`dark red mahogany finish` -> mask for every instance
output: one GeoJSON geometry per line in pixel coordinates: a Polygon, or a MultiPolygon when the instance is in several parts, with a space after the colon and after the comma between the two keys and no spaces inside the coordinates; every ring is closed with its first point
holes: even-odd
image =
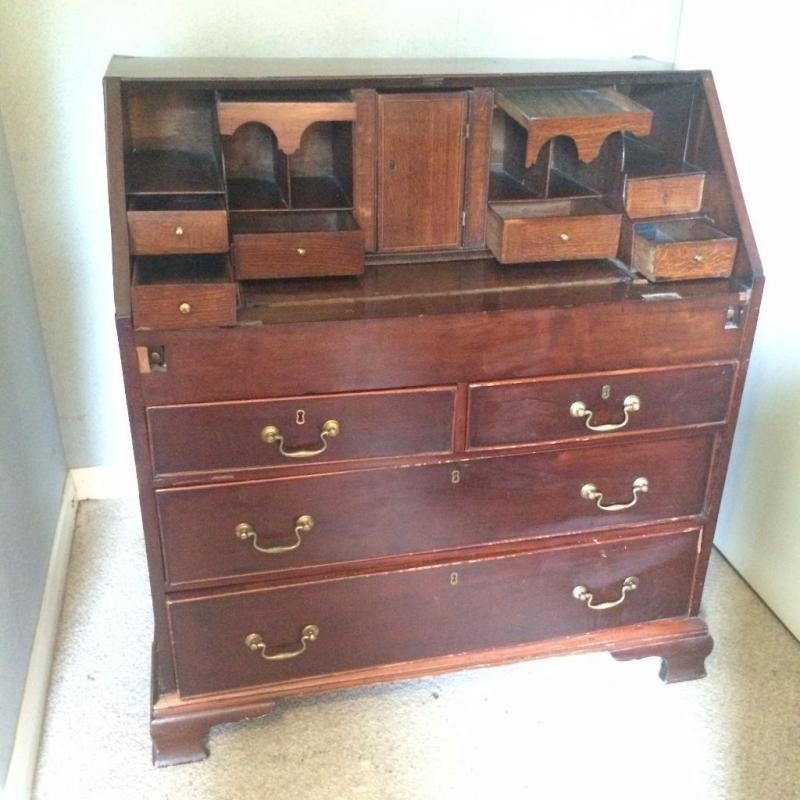
{"type": "Polygon", "coordinates": [[[139,484],[155,621],[151,731],[156,765],[204,758],[210,725],[266,714],[277,699],[546,656],[603,650],[622,660],[659,655],[665,682],[701,677],[713,642],[698,611],[764,280],[709,73],[673,71],[639,58],[628,62],[170,60],[114,58],[105,77],[107,140],[117,323],[139,484]],[[247,251],[230,242],[247,230],[247,251]]]}

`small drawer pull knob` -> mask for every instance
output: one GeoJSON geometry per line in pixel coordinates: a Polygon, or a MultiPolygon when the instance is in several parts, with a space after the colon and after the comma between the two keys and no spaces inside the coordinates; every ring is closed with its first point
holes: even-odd
{"type": "Polygon", "coordinates": [[[586,429],[596,432],[606,432],[618,430],[625,427],[629,422],[631,414],[640,410],[641,406],[641,402],[639,397],[635,395],[629,395],[623,399],[623,410],[624,416],[622,421],[618,423],[612,423],[597,425],[592,424],[593,411],[587,408],[586,404],[582,401],[576,401],[570,405],[570,415],[575,418],[583,418],[586,429]]]}
{"type": "Polygon", "coordinates": [[[262,636],[257,633],[251,633],[245,639],[245,645],[251,652],[259,652],[262,658],[269,661],[278,661],[291,659],[300,655],[306,651],[308,644],[317,640],[320,632],[318,626],[311,624],[302,628],[300,640],[300,646],[296,649],[274,653],[267,653],[265,644],[262,636]]]}
{"type": "Polygon", "coordinates": [[[191,304],[187,302],[183,302],[179,305],[178,309],[181,314],[186,315],[190,314],[192,310],[191,304]]]}
{"type": "Polygon", "coordinates": [[[698,264],[702,263],[704,259],[702,255],[700,254],[695,254],[693,257],[693,261],[698,264]]]}
{"type": "Polygon", "coordinates": [[[631,508],[637,504],[640,493],[647,493],[649,490],[649,480],[645,477],[638,477],[633,481],[632,486],[633,499],[625,503],[617,503],[603,504],[604,494],[597,489],[596,485],[589,483],[585,484],[581,487],[580,494],[581,498],[594,502],[600,511],[611,512],[615,512],[625,510],[631,508]]]}
{"type": "Polygon", "coordinates": [[[298,247],[296,251],[299,256],[305,256],[307,252],[306,248],[300,247],[298,247]]]}
{"type": "Polygon", "coordinates": [[[637,589],[639,585],[639,579],[635,576],[630,576],[625,579],[622,585],[621,594],[617,600],[594,604],[594,595],[583,585],[576,586],[573,590],[573,597],[581,602],[586,603],[587,607],[593,610],[598,611],[610,609],[620,605],[624,602],[628,593],[637,589]]]}
{"type": "Polygon", "coordinates": [[[182,226],[177,226],[175,230],[175,235],[180,237],[184,235],[184,230],[182,226]]]}
{"type": "Polygon", "coordinates": [[[253,541],[252,544],[253,548],[259,552],[267,554],[278,554],[293,551],[300,547],[302,540],[302,535],[311,531],[315,523],[314,519],[309,515],[301,515],[295,521],[294,533],[295,541],[287,545],[275,545],[267,547],[260,546],[258,543],[258,534],[251,524],[246,522],[240,523],[236,526],[235,531],[236,537],[243,541],[247,541],[251,537],[253,541]]]}
{"type": "Polygon", "coordinates": [[[334,438],[339,435],[341,428],[340,423],[336,420],[327,420],[322,426],[319,434],[322,445],[315,449],[308,449],[286,450],[284,438],[277,426],[271,425],[264,427],[261,432],[261,439],[267,444],[278,444],[280,454],[288,458],[308,458],[320,455],[327,450],[329,439],[334,438]]]}
{"type": "Polygon", "coordinates": [[[563,232],[559,234],[559,237],[562,242],[566,242],[570,240],[570,238],[569,234],[563,232]]]}

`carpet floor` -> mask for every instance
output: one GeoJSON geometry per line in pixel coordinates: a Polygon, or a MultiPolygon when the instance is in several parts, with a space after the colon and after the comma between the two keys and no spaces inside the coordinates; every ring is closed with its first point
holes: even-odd
{"type": "Polygon", "coordinates": [[[604,654],[557,658],[283,702],[264,719],[212,728],[208,761],[163,769],[152,768],[148,727],[149,663],[152,622],[138,506],[132,501],[90,501],[80,506],[34,794],[39,800],[108,799],[270,800],[275,797],[302,800],[435,800],[493,798],[608,800],[631,797],[647,800],[798,800],[800,796],[800,646],[720,556],[713,557],[703,607],[717,646],[707,662],[707,679],[665,687],[658,681],[656,659],[619,663],[604,654]]]}

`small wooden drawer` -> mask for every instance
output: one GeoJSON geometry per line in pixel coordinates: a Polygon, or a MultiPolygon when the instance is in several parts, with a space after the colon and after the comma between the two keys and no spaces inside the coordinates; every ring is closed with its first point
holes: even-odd
{"type": "Polygon", "coordinates": [[[737,249],[737,239],[718,230],[703,219],[691,219],[640,223],[633,224],[631,266],[652,281],[727,277],[731,274],[737,249]]]}
{"type": "Polygon", "coordinates": [[[229,247],[227,214],[221,197],[211,196],[155,196],[132,197],[127,214],[131,254],[139,255],[222,253],[228,251],[229,247]]]}
{"type": "Polygon", "coordinates": [[[623,194],[626,212],[631,219],[695,213],[701,209],[706,172],[700,168],[683,161],[673,159],[642,140],[626,135],[623,139],[624,165],[623,194]]]}
{"type": "Polygon", "coordinates": [[[175,589],[217,581],[238,581],[268,574],[329,571],[336,565],[350,569],[365,561],[428,553],[685,517],[702,513],[713,440],[711,436],[694,436],[651,442],[595,446],[554,452],[452,461],[445,463],[188,488],[161,489],[156,494],[168,584],[175,589]],[[589,483],[605,494],[600,504],[628,504],[624,509],[605,511],[582,488],[589,483]],[[647,492],[632,488],[647,480],[647,492]]]}
{"type": "Polygon", "coordinates": [[[216,326],[234,326],[237,320],[238,286],[233,282],[227,256],[168,256],[164,257],[140,257],[135,259],[132,289],[132,310],[134,323],[137,328],[174,329],[216,326]]]}
{"type": "Polygon", "coordinates": [[[146,410],[155,474],[226,471],[422,453],[446,453],[452,450],[455,388],[436,387],[423,389],[313,396],[264,400],[151,407],[146,410]]]}
{"type": "Polygon", "coordinates": [[[520,445],[590,436],[607,436],[619,432],[652,430],[722,422],[726,420],[735,368],[732,363],[694,367],[598,373],[588,375],[479,383],[470,386],[468,448],[486,448],[520,445]]]}
{"type": "Polygon", "coordinates": [[[232,247],[232,259],[237,280],[276,278],[352,275],[362,274],[364,268],[364,234],[349,211],[322,212],[236,213],[232,221],[233,238],[232,247]]]}
{"type": "Polygon", "coordinates": [[[613,212],[595,197],[573,199],[499,203],[490,204],[487,219],[486,239],[488,247],[500,263],[516,263],[601,258],[611,258],[617,255],[622,214],[613,212]]]}
{"type": "Polygon", "coordinates": [[[690,529],[522,554],[447,563],[427,567],[210,595],[200,594],[167,600],[179,692],[184,697],[287,682],[316,675],[354,671],[415,660],[525,643],[688,614],[700,530],[690,529]]]}

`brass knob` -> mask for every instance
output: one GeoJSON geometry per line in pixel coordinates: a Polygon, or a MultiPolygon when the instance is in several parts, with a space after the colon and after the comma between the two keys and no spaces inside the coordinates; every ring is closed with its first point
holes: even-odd
{"type": "Polygon", "coordinates": [[[190,313],[192,309],[191,305],[187,302],[182,302],[178,308],[180,313],[186,315],[190,313]]]}
{"type": "Polygon", "coordinates": [[[695,254],[693,257],[693,261],[698,264],[702,263],[704,259],[702,255],[700,254],[695,254]]]}
{"type": "Polygon", "coordinates": [[[175,230],[175,235],[178,236],[183,236],[184,234],[184,230],[182,226],[178,226],[175,230]]]}
{"type": "Polygon", "coordinates": [[[299,247],[296,251],[298,255],[302,256],[306,255],[307,250],[305,248],[299,247]]]}
{"type": "Polygon", "coordinates": [[[560,240],[564,242],[568,242],[570,238],[569,234],[562,232],[559,236],[560,240]]]}

